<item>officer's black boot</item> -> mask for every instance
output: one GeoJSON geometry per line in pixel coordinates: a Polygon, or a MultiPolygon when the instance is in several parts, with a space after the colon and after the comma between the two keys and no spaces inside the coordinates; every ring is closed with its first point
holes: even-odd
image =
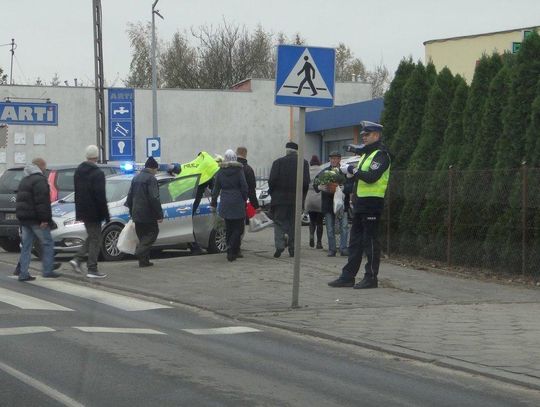
{"type": "Polygon", "coordinates": [[[365,275],[363,279],[361,281],[354,285],[353,289],[360,289],[377,288],[378,286],[378,281],[376,277],[372,277],[367,275],[365,275]]]}

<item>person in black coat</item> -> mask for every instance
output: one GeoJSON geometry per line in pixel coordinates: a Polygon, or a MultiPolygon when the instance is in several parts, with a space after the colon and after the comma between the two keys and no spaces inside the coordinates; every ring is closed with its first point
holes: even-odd
{"type": "Polygon", "coordinates": [[[242,256],[240,252],[241,237],[244,231],[246,211],[246,203],[248,196],[248,187],[245,176],[242,163],[238,162],[236,154],[231,150],[227,150],[224,157],[224,161],[220,164],[220,168],[215,177],[214,187],[212,193],[211,207],[216,209],[218,196],[220,196],[219,211],[219,216],[225,219],[227,247],[227,260],[233,261],[242,256]]]}
{"type": "Polygon", "coordinates": [[[32,161],[32,164],[25,167],[24,172],[25,176],[21,181],[18,188],[16,200],[16,216],[20,223],[22,231],[22,245],[19,263],[19,281],[28,281],[35,280],[35,277],[31,276],[28,271],[31,258],[31,254],[34,238],[37,238],[41,242],[42,256],[43,277],[57,277],[61,275],[53,271],[54,249],[54,244],[51,236],[50,229],[52,222],[52,216],[49,185],[44,173],[46,169],[46,162],[41,158],[37,158],[32,161]]]}
{"type": "Polygon", "coordinates": [[[93,145],[89,145],[85,152],[86,160],[79,165],[74,174],[75,205],[76,215],[76,220],[84,222],[85,227],[87,234],[87,238],[75,257],[70,263],[76,273],[83,273],[81,266],[86,255],[87,257],[87,277],[92,278],[105,278],[106,274],[99,272],[97,266],[101,243],[102,222],[108,223],[110,220],[106,196],[105,185],[105,176],[103,172],[96,164],[99,154],[97,146],[93,145]]]}
{"type": "Polygon", "coordinates": [[[248,195],[249,201],[257,212],[260,212],[260,206],[257,198],[256,191],[256,179],[254,171],[252,167],[248,164],[247,157],[247,147],[239,147],[236,149],[237,161],[243,165],[244,174],[245,176],[248,188],[248,195]]]}
{"type": "MultiPolygon", "coordinates": [[[[289,253],[290,257],[294,257],[294,237],[296,182],[298,151],[298,144],[289,141],[286,145],[286,155],[274,161],[271,168],[268,183],[269,188],[268,190],[271,197],[271,209],[273,213],[275,249],[274,257],[278,258],[285,249],[285,233],[288,237],[289,253]]],[[[309,189],[310,178],[309,167],[308,163],[304,158],[303,179],[303,202],[309,189]]]]}
{"type": "Polygon", "coordinates": [[[155,177],[158,169],[159,165],[153,157],[149,157],[146,162],[143,170],[133,178],[131,185],[125,204],[128,207],[131,218],[135,224],[136,233],[139,240],[135,254],[138,258],[139,262],[139,267],[148,267],[154,265],[150,260],[150,250],[152,246],[157,239],[159,232],[159,228],[158,223],[163,222],[163,212],[160,200],[158,183],[155,177]]]}

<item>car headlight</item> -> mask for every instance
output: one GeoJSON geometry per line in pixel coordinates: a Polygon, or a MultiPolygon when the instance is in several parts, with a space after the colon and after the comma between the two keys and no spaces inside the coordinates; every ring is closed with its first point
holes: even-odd
{"type": "Polygon", "coordinates": [[[68,219],[63,222],[64,226],[70,226],[77,225],[85,223],[84,222],[76,220],[75,218],[72,218],[68,219]]]}

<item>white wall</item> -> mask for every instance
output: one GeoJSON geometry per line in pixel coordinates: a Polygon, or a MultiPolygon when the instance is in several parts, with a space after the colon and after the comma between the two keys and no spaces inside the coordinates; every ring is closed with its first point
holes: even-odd
{"type": "MultiPolygon", "coordinates": [[[[184,162],[192,160],[199,151],[223,154],[226,149],[244,145],[248,150],[248,159],[253,168],[269,168],[274,159],[284,154],[284,146],[289,138],[289,107],[274,105],[274,80],[252,80],[252,91],[246,92],[211,90],[158,89],[158,128],[161,139],[162,162],[184,162]]],[[[0,86],[0,100],[22,98],[50,98],[51,102],[58,103],[58,126],[30,126],[10,125],[7,150],[7,164],[0,164],[0,172],[14,164],[13,159],[15,151],[25,151],[28,163],[34,156],[42,156],[51,164],[77,163],[83,160],[83,154],[86,144],[96,144],[95,94],[93,88],[64,87],[0,86]],[[27,145],[13,145],[14,132],[24,132],[27,136],[27,145]],[[46,146],[33,146],[34,133],[45,133],[46,146]]],[[[136,160],[142,161],[146,160],[146,138],[152,136],[152,101],[151,90],[135,89],[135,116],[136,160]]],[[[336,83],[336,105],[341,105],[371,99],[371,86],[363,83],[336,83]]],[[[306,147],[306,159],[319,152],[314,150],[311,140],[306,147]]],[[[294,109],[296,121],[298,109],[294,109]]]]}

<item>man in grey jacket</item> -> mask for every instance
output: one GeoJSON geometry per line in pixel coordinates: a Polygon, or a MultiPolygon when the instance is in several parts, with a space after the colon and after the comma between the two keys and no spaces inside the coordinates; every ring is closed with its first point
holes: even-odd
{"type": "Polygon", "coordinates": [[[150,260],[150,249],[156,240],[159,233],[158,223],[163,222],[163,213],[160,200],[158,184],[155,175],[157,172],[159,165],[153,157],[149,157],[145,164],[145,168],[137,175],[133,178],[129,192],[125,204],[128,207],[131,218],[135,224],[136,233],[139,240],[135,255],[139,258],[139,267],[148,267],[154,265],[150,260]]]}

